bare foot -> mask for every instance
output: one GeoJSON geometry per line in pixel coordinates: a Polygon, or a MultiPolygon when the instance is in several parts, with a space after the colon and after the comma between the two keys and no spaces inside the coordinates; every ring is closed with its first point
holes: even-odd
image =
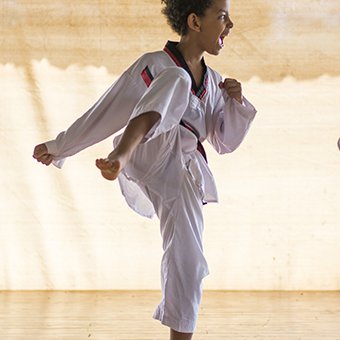
{"type": "Polygon", "coordinates": [[[97,159],[96,161],[96,165],[101,171],[103,177],[108,180],[115,180],[122,169],[121,164],[119,160],[112,160],[108,158],[104,158],[102,159],[97,159]]]}
{"type": "Polygon", "coordinates": [[[110,153],[108,157],[106,158],[97,159],[96,161],[96,165],[101,171],[102,176],[106,179],[109,180],[115,180],[118,176],[121,170],[122,170],[129,159],[128,155],[124,155],[118,154],[115,149],[114,151],[110,153]]]}

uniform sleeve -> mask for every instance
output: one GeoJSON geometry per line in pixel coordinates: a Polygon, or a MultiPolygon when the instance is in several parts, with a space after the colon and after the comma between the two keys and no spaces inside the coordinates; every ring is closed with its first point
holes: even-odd
{"type": "Polygon", "coordinates": [[[207,138],[209,142],[219,154],[229,153],[235,150],[240,145],[247,133],[256,113],[256,109],[254,107],[247,99],[243,97],[243,104],[228,96],[225,90],[221,90],[217,88],[217,103],[213,112],[207,138]]]}
{"type": "Polygon", "coordinates": [[[79,118],[66,130],[62,132],[53,140],[46,142],[48,152],[54,156],[53,164],[61,169],[64,162],[65,158],[71,156],[84,149],[94,144],[103,140],[123,128],[126,124],[134,107],[142,95],[140,88],[136,85],[136,81],[127,70],[101,97],[92,107],[79,118]]]}
{"type": "Polygon", "coordinates": [[[153,111],[159,113],[160,117],[158,121],[145,136],[144,141],[152,139],[169,130],[176,125],[178,125],[188,105],[191,86],[191,78],[185,70],[177,66],[167,67],[155,77],[151,84],[139,101],[133,111],[130,120],[146,112],[153,111]]]}

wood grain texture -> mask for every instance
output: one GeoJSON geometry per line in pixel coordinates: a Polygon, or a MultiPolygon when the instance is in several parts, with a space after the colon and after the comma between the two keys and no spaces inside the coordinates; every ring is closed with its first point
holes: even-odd
{"type": "MultiPolygon", "coordinates": [[[[8,340],[50,340],[54,339],[71,340],[93,339],[102,340],[110,339],[125,340],[159,340],[168,338],[168,329],[150,318],[152,313],[161,296],[158,291],[98,291],[70,292],[0,292],[0,338],[8,340]]],[[[206,291],[204,295],[194,340],[210,339],[215,340],[261,339],[276,340],[340,340],[340,292],[244,292],[206,291]]]]}

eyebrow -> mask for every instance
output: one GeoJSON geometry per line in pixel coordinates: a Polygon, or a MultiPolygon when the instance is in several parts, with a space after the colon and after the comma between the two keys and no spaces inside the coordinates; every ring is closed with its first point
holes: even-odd
{"type": "Polygon", "coordinates": [[[220,9],[217,13],[223,13],[221,12],[228,14],[228,11],[224,9],[220,9]]]}

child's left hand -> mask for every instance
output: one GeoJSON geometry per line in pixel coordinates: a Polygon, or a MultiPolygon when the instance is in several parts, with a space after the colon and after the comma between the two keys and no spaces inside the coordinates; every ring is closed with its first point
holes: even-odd
{"type": "Polygon", "coordinates": [[[224,81],[219,83],[219,87],[222,89],[225,89],[228,95],[236,100],[240,103],[242,104],[242,90],[241,83],[236,80],[237,79],[226,78],[224,81]]]}

